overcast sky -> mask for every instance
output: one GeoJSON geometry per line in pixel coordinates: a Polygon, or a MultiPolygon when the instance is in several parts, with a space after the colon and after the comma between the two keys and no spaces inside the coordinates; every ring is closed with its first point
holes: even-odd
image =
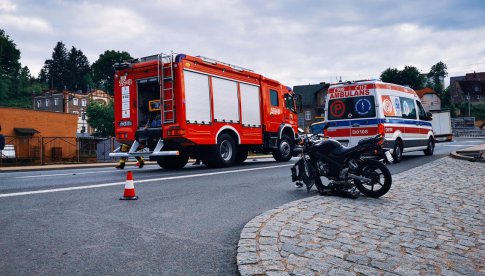
{"type": "Polygon", "coordinates": [[[195,0],[131,1],[85,0],[0,0],[0,25],[15,43],[21,52],[21,65],[27,65],[34,75],[38,74],[45,60],[50,58],[55,44],[61,40],[69,50],[73,46],[82,50],[92,64],[106,50],[124,50],[136,58],[172,50],[176,52],[209,57],[247,68],[291,86],[311,83],[334,82],[341,76],[343,80],[353,80],[377,77],[388,67],[403,69],[404,65],[415,65],[422,73],[427,73],[432,65],[442,61],[447,64],[450,76],[462,75],[467,72],[485,71],[485,0],[395,1],[388,0],[358,1],[289,1],[217,0],[211,1],[195,0]]]}

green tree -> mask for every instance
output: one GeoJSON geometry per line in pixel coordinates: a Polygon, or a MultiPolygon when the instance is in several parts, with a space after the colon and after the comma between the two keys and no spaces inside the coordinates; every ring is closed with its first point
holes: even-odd
{"type": "Polygon", "coordinates": [[[413,66],[405,66],[403,70],[399,70],[395,68],[389,68],[383,71],[380,77],[382,81],[401,85],[408,86],[415,90],[424,89],[426,80],[424,76],[420,74],[419,70],[413,66]]]}
{"type": "Polygon", "coordinates": [[[86,114],[88,118],[87,121],[90,126],[96,129],[96,135],[106,137],[114,135],[114,124],[113,126],[114,118],[114,104],[111,100],[108,105],[98,102],[92,102],[88,105],[87,109],[86,114]]]}
{"type": "Polygon", "coordinates": [[[17,48],[15,43],[5,34],[4,30],[0,29],[0,99],[6,99],[15,95],[17,91],[17,80],[21,67],[21,65],[19,61],[20,57],[20,52],[17,48]]]}
{"type": "Polygon", "coordinates": [[[430,86],[436,92],[440,95],[444,92],[444,86],[441,82],[448,74],[446,64],[440,61],[431,67],[431,69],[427,76],[433,80],[430,86]]]}
{"type": "Polygon", "coordinates": [[[63,90],[67,85],[68,73],[66,69],[67,68],[68,56],[67,50],[64,44],[60,40],[53,49],[52,58],[45,61],[44,66],[39,74],[42,81],[48,84],[49,88],[59,90],[63,90]]]}
{"type": "Polygon", "coordinates": [[[127,52],[123,51],[106,50],[104,53],[99,56],[98,60],[93,63],[91,69],[92,67],[93,80],[97,86],[99,88],[105,91],[111,95],[113,95],[114,87],[114,70],[113,65],[118,62],[123,62],[121,61],[132,59],[131,55],[127,52]]]}
{"type": "Polygon", "coordinates": [[[396,68],[388,68],[382,72],[380,77],[383,82],[396,83],[396,84],[401,82],[400,75],[400,71],[396,68]]]}
{"type": "Polygon", "coordinates": [[[66,84],[67,88],[73,90],[73,91],[87,89],[88,83],[87,81],[89,77],[90,73],[90,66],[89,62],[87,58],[82,51],[77,49],[73,46],[68,54],[68,56],[65,71],[66,69],[66,84]]]}
{"type": "Polygon", "coordinates": [[[426,82],[426,78],[419,71],[416,67],[412,66],[405,66],[405,67],[401,72],[401,74],[403,85],[407,85],[413,89],[416,90],[423,89],[425,86],[426,82]]]}

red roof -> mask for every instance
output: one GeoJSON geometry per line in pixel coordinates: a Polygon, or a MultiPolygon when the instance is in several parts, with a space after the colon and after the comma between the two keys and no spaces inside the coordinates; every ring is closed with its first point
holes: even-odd
{"type": "Polygon", "coordinates": [[[424,95],[429,94],[433,94],[437,95],[437,94],[433,89],[426,87],[426,88],[419,90],[417,90],[415,91],[419,97],[421,99],[424,95]]]}

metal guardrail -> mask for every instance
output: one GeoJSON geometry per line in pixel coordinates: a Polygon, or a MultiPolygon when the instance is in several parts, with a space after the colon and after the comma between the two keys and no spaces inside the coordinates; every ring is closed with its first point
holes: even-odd
{"type": "Polygon", "coordinates": [[[479,138],[485,138],[485,130],[474,130],[458,129],[454,129],[452,130],[454,137],[462,137],[479,138]]]}
{"type": "Polygon", "coordinates": [[[113,151],[116,141],[112,138],[77,137],[41,137],[19,136],[5,136],[6,142],[5,150],[0,151],[0,166],[39,165],[59,163],[80,163],[103,162],[112,162],[116,160],[108,156],[109,152],[113,151]],[[98,153],[101,146],[102,152],[98,153]]]}

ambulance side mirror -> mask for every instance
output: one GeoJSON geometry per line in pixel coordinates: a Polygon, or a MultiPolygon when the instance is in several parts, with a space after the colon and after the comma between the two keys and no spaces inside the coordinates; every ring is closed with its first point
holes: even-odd
{"type": "Polygon", "coordinates": [[[428,112],[426,112],[426,119],[424,120],[428,121],[432,121],[432,113],[428,112]]]}

